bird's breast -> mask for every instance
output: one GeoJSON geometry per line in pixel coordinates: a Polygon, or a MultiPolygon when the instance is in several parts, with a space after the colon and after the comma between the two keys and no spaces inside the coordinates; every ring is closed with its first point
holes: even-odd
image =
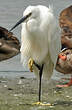
{"type": "Polygon", "coordinates": [[[28,24],[29,26],[28,28],[27,26],[26,28],[26,23],[24,27],[23,25],[24,28],[22,28],[22,37],[21,35],[22,39],[21,41],[22,41],[21,49],[21,53],[25,53],[22,55],[26,56],[34,58],[32,59],[34,60],[38,63],[44,62],[43,61],[43,60],[46,56],[48,52],[48,45],[47,36],[43,35],[45,34],[39,30],[36,29],[32,30],[32,27],[31,30],[29,30],[27,29],[32,26],[32,24],[28,24]]]}

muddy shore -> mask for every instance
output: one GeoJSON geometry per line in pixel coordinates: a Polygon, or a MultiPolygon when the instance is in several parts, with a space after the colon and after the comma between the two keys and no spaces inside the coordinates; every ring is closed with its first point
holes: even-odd
{"type": "Polygon", "coordinates": [[[28,78],[21,76],[23,77],[19,77],[15,78],[17,77],[10,79],[12,78],[4,78],[0,77],[0,110],[71,110],[72,108],[72,87],[64,88],[57,88],[56,85],[60,82],[53,80],[49,80],[51,81],[47,82],[43,80],[42,81],[42,102],[50,103],[52,105],[48,106],[43,106],[37,105],[33,105],[33,103],[38,101],[38,82],[36,78],[28,78]]]}

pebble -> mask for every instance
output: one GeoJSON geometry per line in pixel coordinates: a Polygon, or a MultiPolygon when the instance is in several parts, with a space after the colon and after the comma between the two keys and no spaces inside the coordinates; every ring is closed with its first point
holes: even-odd
{"type": "Polygon", "coordinates": [[[22,80],[19,80],[18,84],[22,84],[22,80]]]}
{"type": "Polygon", "coordinates": [[[4,85],[5,89],[7,86],[8,85],[4,85]]]}
{"type": "Polygon", "coordinates": [[[71,97],[67,95],[66,97],[68,98],[71,97]]]}

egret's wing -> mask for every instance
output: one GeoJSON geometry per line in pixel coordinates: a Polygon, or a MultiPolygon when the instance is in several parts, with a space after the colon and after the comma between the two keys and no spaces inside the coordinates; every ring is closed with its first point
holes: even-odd
{"type": "Polygon", "coordinates": [[[59,27],[53,27],[55,28],[51,31],[50,35],[49,46],[49,50],[51,58],[54,64],[56,64],[57,58],[59,53],[61,49],[61,37],[60,32],[61,34],[59,27]]]}

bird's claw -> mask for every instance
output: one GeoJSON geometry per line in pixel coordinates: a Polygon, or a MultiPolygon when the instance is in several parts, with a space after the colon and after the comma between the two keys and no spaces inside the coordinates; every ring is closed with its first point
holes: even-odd
{"type": "Polygon", "coordinates": [[[52,106],[52,104],[48,103],[36,102],[37,103],[33,103],[32,105],[36,105],[47,106],[52,106]]]}
{"type": "Polygon", "coordinates": [[[34,62],[32,58],[30,58],[28,62],[28,66],[31,72],[33,72],[33,66],[34,62]]]}

